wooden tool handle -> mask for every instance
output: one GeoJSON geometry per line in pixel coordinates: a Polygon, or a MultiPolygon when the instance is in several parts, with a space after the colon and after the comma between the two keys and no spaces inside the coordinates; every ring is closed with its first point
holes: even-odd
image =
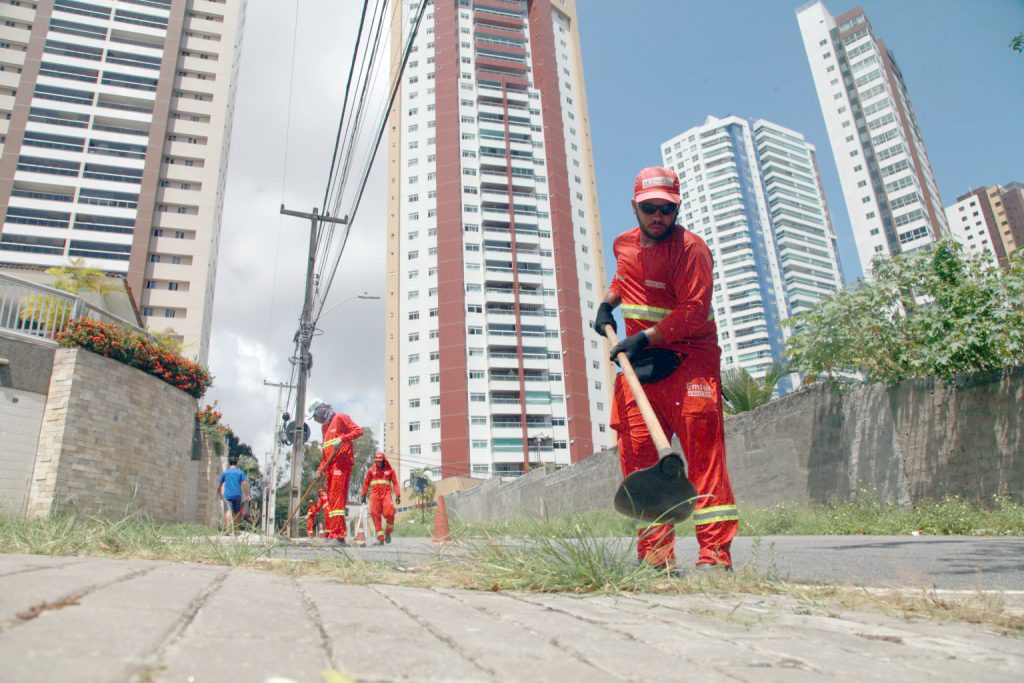
{"type": "MultiPolygon", "coordinates": [[[[638,379],[634,370],[626,354],[620,352],[616,360],[620,366],[637,403],[644,421],[650,433],[655,446],[659,454],[670,448],[670,444],[647,398],[642,385],[638,379]]],[[[614,330],[610,324],[605,326],[605,336],[612,348],[619,342],[614,330]]]]}

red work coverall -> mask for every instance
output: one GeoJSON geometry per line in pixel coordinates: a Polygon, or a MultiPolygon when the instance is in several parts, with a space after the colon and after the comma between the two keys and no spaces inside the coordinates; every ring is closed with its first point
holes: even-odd
{"type": "Polygon", "coordinates": [[[326,493],[322,487],[319,491],[319,498],[315,501],[311,501],[307,509],[307,536],[311,538],[315,536],[315,523],[317,513],[322,509],[326,509],[328,502],[328,498],[326,493]]]}
{"type": "Polygon", "coordinates": [[[363,434],[363,430],[352,421],[350,417],[342,413],[335,413],[329,421],[322,425],[323,443],[323,454],[320,468],[324,470],[325,482],[328,498],[328,504],[326,516],[326,534],[328,538],[345,538],[347,533],[347,525],[345,520],[349,483],[354,461],[353,441],[363,434]]]}
{"type": "Polygon", "coordinates": [[[362,488],[362,495],[366,497],[369,490],[369,509],[378,541],[383,540],[390,535],[393,528],[396,510],[392,500],[392,494],[400,495],[397,474],[385,457],[383,467],[379,467],[375,464],[368,469],[362,488]],[[382,530],[381,521],[382,513],[386,524],[386,531],[382,530]]]}
{"type": "MultiPolygon", "coordinates": [[[[713,287],[713,260],[707,245],[699,236],[676,225],[670,236],[652,246],[641,248],[639,226],[618,236],[613,244],[618,267],[610,289],[620,296],[627,337],[655,325],[666,341],[664,346],[686,355],[681,365],[668,378],[644,385],[645,392],[668,438],[678,436],[685,455],[688,476],[700,494],[711,494],[698,500],[693,514],[699,546],[698,564],[705,563],[731,565],[730,544],[738,529],[738,512],[727,472],[720,384],[720,350],[711,302],[713,287]]],[[[616,379],[610,426],[617,431],[622,476],[657,463],[658,455],[630,390],[621,373],[616,379]]],[[[660,566],[674,565],[674,526],[659,523],[638,530],[638,554],[641,559],[660,566]]]]}

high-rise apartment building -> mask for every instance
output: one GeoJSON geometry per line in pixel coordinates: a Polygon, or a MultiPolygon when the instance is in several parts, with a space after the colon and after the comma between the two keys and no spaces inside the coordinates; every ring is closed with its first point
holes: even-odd
{"type": "Polygon", "coordinates": [[[1018,182],[1012,182],[1006,185],[977,188],[957,198],[957,202],[945,209],[946,216],[952,235],[966,247],[969,253],[986,253],[990,255],[992,262],[1006,266],[1008,257],[1017,251],[1024,242],[1024,185],[1018,182]]]}
{"type": "Polygon", "coordinates": [[[0,36],[0,263],[44,267],[68,264],[72,258],[111,273],[125,275],[150,330],[173,331],[185,344],[185,353],[204,361],[207,354],[219,235],[245,0],[3,0],[0,36]]]}
{"type": "MultiPolygon", "coordinates": [[[[588,327],[606,284],[575,4],[570,0],[461,0],[427,4],[390,121],[386,355],[386,451],[404,470],[428,465],[441,475],[515,475],[538,461],[557,465],[579,461],[613,441],[608,421],[610,370],[603,345],[588,327]]],[[[410,24],[418,5],[398,2],[406,14],[392,19],[393,36],[410,24]]]]}
{"type": "Polygon", "coordinates": [[[843,286],[834,234],[823,194],[813,148],[801,134],[770,122],[733,116],[722,118],[709,117],[704,124],[690,129],[662,144],[663,163],[679,173],[682,204],[678,223],[699,234],[708,244],[715,261],[713,302],[724,367],[742,367],[759,379],[774,361],[783,359],[784,343],[790,333],[779,322],[808,309],[843,286]]]}
{"type": "Polygon", "coordinates": [[[931,167],[904,79],[891,51],[876,37],[863,11],[857,7],[833,19],[821,1],[817,0],[798,9],[797,18],[837,167],[861,265],[869,273],[872,259],[912,251],[950,234],[931,167]]]}

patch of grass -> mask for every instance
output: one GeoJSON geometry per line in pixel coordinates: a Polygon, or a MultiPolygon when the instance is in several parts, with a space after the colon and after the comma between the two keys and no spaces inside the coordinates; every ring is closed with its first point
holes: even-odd
{"type": "Polygon", "coordinates": [[[424,514],[417,510],[400,513],[396,516],[395,524],[393,535],[397,537],[428,537],[432,536],[433,530],[434,510],[430,509],[424,514]]]}
{"type": "MultiPolygon", "coordinates": [[[[766,509],[744,508],[741,501],[739,534],[743,536],[802,535],[908,535],[914,532],[924,535],[1024,536],[1024,508],[1007,497],[995,496],[989,505],[982,505],[954,496],[935,501],[923,501],[911,507],[879,502],[866,494],[853,501],[818,505],[781,504],[766,509]]],[[[580,522],[596,537],[635,537],[635,521],[610,510],[595,510],[577,515],[545,519],[532,517],[524,517],[475,523],[467,523],[453,518],[450,522],[453,535],[462,538],[493,538],[548,535],[571,537],[580,522]]],[[[433,522],[431,515],[425,523],[398,524],[395,532],[409,536],[430,536],[433,522]]],[[[676,526],[676,536],[693,536],[694,526],[692,519],[676,526]]]]}
{"type": "Polygon", "coordinates": [[[1007,635],[1024,636],[1024,615],[1018,610],[1008,609],[1005,597],[1001,592],[983,591],[972,592],[954,591],[939,591],[932,588],[917,590],[836,589],[834,599],[844,607],[855,609],[873,608],[909,619],[917,618],[940,621],[973,623],[995,627],[1004,630],[1007,635]]]}
{"type": "Polygon", "coordinates": [[[636,532],[636,522],[611,510],[594,510],[574,515],[548,518],[526,517],[497,520],[479,523],[466,523],[456,519],[450,520],[451,529],[454,537],[491,539],[496,538],[537,537],[546,535],[555,536],[578,536],[582,529],[596,538],[609,537],[634,537],[636,532]]]}
{"type": "Polygon", "coordinates": [[[811,506],[780,505],[766,509],[741,509],[739,534],[747,536],[789,535],[908,535],[915,532],[925,535],[959,535],[1014,536],[1024,535],[1024,507],[1003,496],[994,497],[990,505],[980,505],[955,496],[935,501],[923,501],[909,507],[879,502],[868,496],[863,496],[855,501],[811,506]]]}
{"type": "Polygon", "coordinates": [[[122,558],[153,559],[212,563],[234,566],[249,564],[268,552],[274,541],[261,538],[247,543],[225,542],[218,531],[195,524],[157,524],[142,515],[131,515],[119,520],[65,516],[27,519],[2,513],[0,517],[0,552],[55,555],[96,556],[122,558]]]}

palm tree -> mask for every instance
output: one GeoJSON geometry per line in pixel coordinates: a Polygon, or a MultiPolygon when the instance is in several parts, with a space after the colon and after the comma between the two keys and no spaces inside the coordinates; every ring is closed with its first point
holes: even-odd
{"type": "Polygon", "coordinates": [[[410,488],[413,492],[413,496],[417,503],[421,511],[421,522],[425,520],[425,508],[427,503],[433,501],[436,492],[436,488],[431,478],[431,467],[423,467],[411,470],[409,477],[403,484],[403,488],[410,488]]]}
{"type": "Polygon", "coordinates": [[[759,381],[751,376],[745,368],[732,368],[724,372],[722,376],[722,395],[725,413],[729,415],[734,415],[752,410],[772,400],[778,382],[786,372],[784,364],[776,360],[766,371],[763,379],[759,381]]]}
{"type": "MultiPolygon", "coordinates": [[[[37,329],[42,329],[51,334],[63,327],[71,315],[72,305],[70,301],[55,296],[40,294],[30,294],[21,299],[19,318],[37,329]]],[[[105,274],[103,270],[85,266],[84,258],[75,258],[67,265],[48,268],[45,272],[55,277],[53,288],[68,292],[77,296],[83,292],[92,292],[104,294],[115,289],[104,282],[105,274]]]]}

